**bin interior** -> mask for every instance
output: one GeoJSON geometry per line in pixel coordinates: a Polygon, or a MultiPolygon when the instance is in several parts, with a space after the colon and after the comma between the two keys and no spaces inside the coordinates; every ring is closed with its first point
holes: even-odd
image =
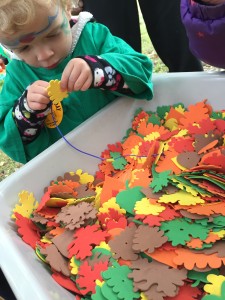
{"type": "MultiPolygon", "coordinates": [[[[10,218],[12,210],[18,201],[18,193],[24,190],[35,193],[33,194],[38,201],[43,194],[44,187],[48,185],[51,180],[69,171],[75,171],[79,169],[92,174],[97,170],[100,160],[83,154],[73,149],[62,139],[45,151],[0,183],[0,264],[3,271],[18,300],[25,300],[34,298],[37,300],[47,300],[54,299],[67,300],[74,299],[73,295],[54,282],[47,268],[43,264],[35,255],[34,251],[27,245],[22,240],[17,234],[16,228],[14,223],[10,218]]],[[[157,74],[153,75],[154,89],[154,97],[152,101],[135,100],[127,98],[120,98],[99,112],[74,130],[66,136],[70,143],[82,150],[100,157],[102,151],[110,144],[120,141],[130,126],[135,110],[140,107],[144,109],[153,111],[159,106],[173,104],[180,102],[186,106],[207,99],[214,109],[225,109],[225,73],[221,72],[217,73],[192,72],[190,73],[179,73],[157,74]]]]}

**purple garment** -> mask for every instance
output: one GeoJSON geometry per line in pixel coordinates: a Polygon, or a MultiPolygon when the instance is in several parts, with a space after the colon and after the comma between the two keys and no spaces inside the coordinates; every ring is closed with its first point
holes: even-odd
{"type": "Polygon", "coordinates": [[[181,17],[187,33],[189,40],[189,46],[193,54],[202,61],[210,65],[220,68],[225,68],[225,4],[217,5],[213,6],[205,5],[197,3],[191,0],[181,0],[181,17]]]}

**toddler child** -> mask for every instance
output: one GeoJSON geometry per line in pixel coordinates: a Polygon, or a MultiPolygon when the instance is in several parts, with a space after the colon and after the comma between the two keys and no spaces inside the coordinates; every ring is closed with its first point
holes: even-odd
{"type": "Polygon", "coordinates": [[[61,131],[65,135],[105,106],[119,96],[128,96],[133,98],[150,100],[153,96],[151,79],[152,71],[152,63],[148,57],[134,50],[122,40],[112,35],[106,26],[93,22],[93,16],[87,12],[81,12],[75,22],[71,22],[71,11],[72,5],[71,0],[5,0],[0,2],[0,43],[13,54],[6,68],[6,76],[0,98],[0,149],[13,159],[22,163],[26,163],[58,140],[60,136],[55,125],[51,118],[53,106],[47,91],[50,80],[60,79],[60,86],[62,91],[68,91],[68,97],[54,107],[57,121],[61,131]]]}

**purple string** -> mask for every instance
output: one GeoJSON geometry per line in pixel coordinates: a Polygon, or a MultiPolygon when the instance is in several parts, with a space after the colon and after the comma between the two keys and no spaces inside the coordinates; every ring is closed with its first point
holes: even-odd
{"type": "Polygon", "coordinates": [[[77,151],[81,153],[92,157],[95,158],[99,159],[103,161],[104,159],[99,156],[94,155],[92,154],[79,149],[79,148],[76,147],[68,141],[58,126],[56,121],[52,108],[52,104],[51,107],[51,112],[54,123],[60,135],[68,145],[77,151]]]}
{"type": "MultiPolygon", "coordinates": [[[[60,135],[68,145],[77,151],[85,155],[91,156],[91,157],[99,159],[102,161],[107,160],[99,156],[94,155],[90,153],[84,151],[78,148],[69,142],[64,135],[58,126],[52,109],[52,104],[51,106],[51,112],[52,116],[55,126],[58,131],[60,135]]],[[[134,156],[138,158],[145,158],[148,156],[141,156],[133,154],[127,154],[129,155],[119,156],[113,159],[114,160],[118,159],[122,157],[130,157],[134,156]]]]}

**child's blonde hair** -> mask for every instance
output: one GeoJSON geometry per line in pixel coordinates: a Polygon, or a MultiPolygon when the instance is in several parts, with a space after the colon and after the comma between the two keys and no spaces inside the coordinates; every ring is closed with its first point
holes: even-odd
{"type": "Polygon", "coordinates": [[[12,34],[16,32],[18,28],[30,23],[36,15],[36,7],[40,7],[44,9],[48,8],[52,6],[52,4],[59,4],[64,10],[72,8],[72,0],[0,0],[0,33],[7,34],[12,34]]]}

